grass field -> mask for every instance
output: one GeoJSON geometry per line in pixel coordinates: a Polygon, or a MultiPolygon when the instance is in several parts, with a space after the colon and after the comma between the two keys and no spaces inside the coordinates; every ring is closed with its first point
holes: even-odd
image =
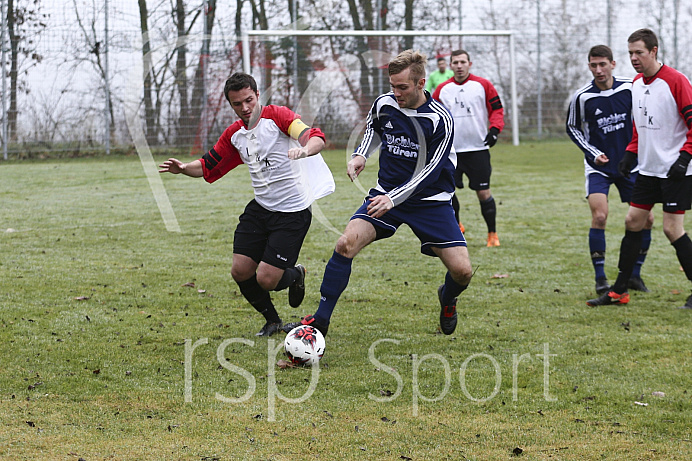
{"type": "MultiPolygon", "coordinates": [[[[284,337],[255,338],[263,322],[230,279],[232,240],[237,217],[252,196],[247,171],[240,168],[213,185],[185,177],[162,177],[182,232],[167,232],[137,156],[0,163],[0,458],[18,460],[184,459],[189,460],[389,459],[393,460],[474,459],[622,459],[687,460],[692,458],[692,314],[675,308],[683,304],[691,289],[661,228],[661,210],[657,206],[652,246],[642,274],[652,293],[633,293],[629,306],[590,309],[584,302],[595,294],[587,241],[590,216],[583,192],[583,162],[571,143],[499,144],[493,151],[493,191],[498,204],[499,248],[485,248],[485,227],[475,195],[467,189],[459,192],[475,278],[459,301],[460,323],[454,336],[439,335],[436,290],[445,275],[440,261],[420,255],[418,242],[408,228],[364,250],[355,260],[350,284],[336,308],[314,392],[307,398],[313,376],[310,369],[279,369],[275,348],[284,337]]],[[[362,192],[345,177],[345,152],[325,154],[337,181],[337,192],[318,202],[325,219],[314,219],[300,258],[308,270],[306,300],[298,310],[288,307],[286,291],[272,296],[285,322],[315,311],[322,274],[338,235],[329,226],[341,230],[362,199],[362,192]]],[[[607,273],[613,281],[626,207],[613,199],[608,232],[607,273]]],[[[371,164],[360,177],[365,188],[374,184],[376,167],[371,164]]]]}

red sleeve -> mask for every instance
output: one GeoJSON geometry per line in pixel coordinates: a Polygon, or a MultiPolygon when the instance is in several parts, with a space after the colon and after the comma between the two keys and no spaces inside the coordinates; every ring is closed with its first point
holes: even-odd
{"type": "MultiPolygon", "coordinates": [[[[638,134],[636,128],[636,123],[633,122],[633,134],[631,140],[627,145],[626,150],[633,153],[638,154],[638,134]]],[[[636,75],[632,82],[633,86],[637,79],[642,78],[642,73],[636,75]]]]}
{"type": "Polygon", "coordinates": [[[625,150],[633,153],[638,154],[638,135],[636,127],[636,124],[633,123],[633,134],[631,140],[627,146],[625,150]]]}
{"type": "Polygon", "coordinates": [[[324,133],[318,128],[310,128],[301,120],[299,115],[295,113],[287,107],[283,106],[270,105],[264,107],[262,113],[262,117],[273,120],[282,132],[286,135],[294,139],[298,140],[300,144],[304,146],[307,142],[309,138],[316,136],[320,137],[326,141],[324,133]]]}
{"type": "Polygon", "coordinates": [[[226,129],[213,148],[200,159],[203,167],[203,177],[207,182],[212,183],[220,178],[234,168],[243,163],[242,159],[238,151],[232,143],[231,140],[232,135],[240,129],[242,122],[237,121],[226,129]]]}
{"type": "Polygon", "coordinates": [[[692,86],[685,75],[676,71],[673,75],[673,77],[669,83],[672,88],[673,96],[677,104],[678,110],[688,129],[686,140],[680,150],[692,154],[692,86]]]}
{"type": "Polygon", "coordinates": [[[489,80],[480,78],[478,79],[484,88],[486,96],[486,105],[489,116],[489,128],[495,127],[501,132],[504,127],[504,110],[499,96],[495,88],[489,80]]]}

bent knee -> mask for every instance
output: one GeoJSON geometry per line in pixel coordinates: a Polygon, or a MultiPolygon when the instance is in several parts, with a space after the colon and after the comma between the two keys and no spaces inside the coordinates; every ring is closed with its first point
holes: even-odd
{"type": "Polygon", "coordinates": [[[468,285],[471,279],[473,274],[472,269],[470,264],[466,265],[462,265],[453,268],[449,270],[452,277],[456,282],[462,285],[468,285]]]}
{"type": "Polygon", "coordinates": [[[346,257],[352,258],[353,256],[356,241],[355,238],[349,236],[345,234],[342,234],[337,241],[335,248],[335,251],[339,254],[346,257]]]}
{"type": "Polygon", "coordinates": [[[274,274],[264,271],[260,269],[257,273],[257,281],[261,288],[265,290],[270,291],[274,289],[277,285],[278,281],[279,281],[274,274]]]}

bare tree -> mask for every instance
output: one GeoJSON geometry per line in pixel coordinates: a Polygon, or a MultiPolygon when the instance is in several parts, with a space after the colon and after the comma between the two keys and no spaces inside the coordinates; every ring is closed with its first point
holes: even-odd
{"type": "MultiPolygon", "coordinates": [[[[76,52],[75,58],[78,63],[85,62],[89,62],[96,72],[103,90],[105,88],[107,75],[103,60],[104,45],[102,39],[99,39],[100,32],[97,28],[99,21],[98,17],[100,8],[96,7],[96,2],[92,0],[90,9],[85,12],[78,4],[77,0],[73,0],[73,5],[79,31],[82,35],[83,45],[81,49],[86,50],[85,54],[81,51],[76,52]]],[[[109,91],[108,97],[109,117],[109,136],[113,135],[115,128],[114,106],[112,99],[112,95],[109,91]]]]}
{"type": "Polygon", "coordinates": [[[151,67],[151,49],[149,33],[148,17],[149,15],[146,0],[138,0],[139,11],[140,15],[140,28],[143,40],[142,51],[144,71],[144,80],[143,84],[144,96],[145,118],[144,117],[145,126],[144,130],[147,141],[150,145],[155,143],[157,137],[155,123],[155,114],[152,95],[152,75],[153,71],[151,67]]]}
{"type": "Polygon", "coordinates": [[[28,67],[40,62],[44,58],[36,52],[35,43],[35,37],[46,28],[46,16],[40,12],[40,4],[39,0],[28,1],[8,0],[6,15],[7,19],[7,26],[10,43],[10,104],[7,115],[9,140],[17,140],[18,94],[20,83],[20,54],[29,58],[29,64],[22,71],[28,71],[28,67]]]}

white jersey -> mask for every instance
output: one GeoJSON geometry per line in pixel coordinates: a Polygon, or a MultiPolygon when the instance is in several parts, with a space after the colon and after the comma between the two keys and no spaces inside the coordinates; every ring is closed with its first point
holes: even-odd
{"type": "Polygon", "coordinates": [[[257,203],[269,211],[288,212],[300,211],[307,208],[316,200],[334,191],[334,182],[330,171],[320,154],[303,159],[293,160],[288,158],[287,153],[290,148],[300,146],[298,139],[307,142],[308,135],[324,136],[320,130],[308,127],[287,107],[270,105],[263,107],[259,121],[251,128],[246,127],[242,121],[237,121],[226,129],[215,146],[202,159],[205,180],[213,182],[241,163],[245,163],[248,167],[257,203]]]}
{"type": "MultiPolygon", "coordinates": [[[[663,65],[654,76],[647,78],[640,74],[635,77],[632,87],[632,94],[634,125],[633,137],[627,150],[638,154],[640,175],[666,178],[670,168],[678,158],[681,150],[692,154],[692,87],[687,77],[669,66],[663,65]]],[[[692,163],[689,164],[686,175],[692,175],[692,163]]]]}

